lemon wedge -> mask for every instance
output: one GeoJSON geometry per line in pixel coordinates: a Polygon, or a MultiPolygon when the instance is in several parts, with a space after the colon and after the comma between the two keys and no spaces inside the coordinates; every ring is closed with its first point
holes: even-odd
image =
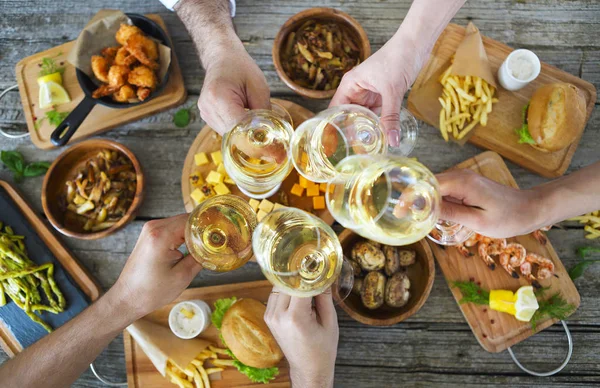
{"type": "Polygon", "coordinates": [[[45,83],[50,82],[54,82],[60,85],[62,85],[62,76],[60,72],[57,72],[50,74],[37,78],[37,82],[40,87],[45,83]]]}
{"type": "Polygon", "coordinates": [[[519,288],[515,294],[515,308],[516,312],[515,315],[516,319],[520,321],[529,322],[534,314],[538,309],[539,305],[532,286],[523,286],[519,288]]]}
{"type": "Polygon", "coordinates": [[[54,105],[58,105],[66,103],[71,101],[71,100],[66,90],[60,84],[53,81],[48,81],[40,84],[39,95],[39,105],[41,109],[51,108],[54,105]]]}
{"type": "Polygon", "coordinates": [[[514,315],[516,314],[515,299],[515,295],[512,291],[504,290],[490,290],[489,305],[492,310],[498,311],[514,315]]]}

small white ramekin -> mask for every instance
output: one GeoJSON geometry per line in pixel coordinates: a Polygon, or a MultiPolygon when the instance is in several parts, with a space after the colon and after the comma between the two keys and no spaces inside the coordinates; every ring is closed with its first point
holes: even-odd
{"type": "Polygon", "coordinates": [[[201,333],[208,328],[210,324],[211,310],[209,305],[205,302],[201,300],[188,300],[176,304],[170,311],[168,320],[171,331],[178,337],[182,339],[189,339],[197,337],[201,333]],[[183,335],[176,330],[173,323],[175,318],[175,314],[181,309],[184,304],[191,304],[197,307],[200,312],[202,316],[201,324],[197,327],[194,330],[189,336],[183,335]]]}
{"type": "Polygon", "coordinates": [[[504,89],[511,91],[515,91],[524,87],[536,78],[537,78],[541,70],[541,64],[539,58],[532,51],[524,49],[518,49],[509,54],[498,70],[498,78],[499,82],[504,89]],[[530,60],[534,67],[534,72],[529,78],[524,80],[518,79],[512,75],[509,69],[509,64],[510,60],[520,54],[525,56],[530,60]]]}

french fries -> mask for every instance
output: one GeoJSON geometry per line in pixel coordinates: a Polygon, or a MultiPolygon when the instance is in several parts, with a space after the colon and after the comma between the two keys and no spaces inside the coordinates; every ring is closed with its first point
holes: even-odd
{"type": "Polygon", "coordinates": [[[224,355],[228,355],[227,350],[225,349],[209,346],[209,348],[201,352],[185,369],[181,369],[168,359],[166,374],[171,382],[181,388],[211,388],[209,375],[223,371],[225,366],[233,366],[233,360],[218,359],[218,354],[224,355]],[[203,365],[207,361],[215,366],[207,368],[203,365]]]}
{"type": "Polygon", "coordinates": [[[442,108],[439,115],[439,122],[440,132],[445,141],[449,140],[448,134],[452,134],[455,140],[462,140],[478,123],[486,127],[489,115],[492,111],[492,104],[498,102],[498,98],[494,98],[495,88],[479,77],[475,76],[460,76],[452,75],[452,64],[439,76],[439,81],[443,87],[442,97],[437,98],[442,108]]]}
{"type": "Polygon", "coordinates": [[[587,224],[586,225],[583,230],[588,233],[585,236],[586,239],[595,239],[600,238],[600,210],[596,210],[598,211],[591,212],[581,216],[573,217],[567,221],[578,221],[583,224],[587,224]]]}

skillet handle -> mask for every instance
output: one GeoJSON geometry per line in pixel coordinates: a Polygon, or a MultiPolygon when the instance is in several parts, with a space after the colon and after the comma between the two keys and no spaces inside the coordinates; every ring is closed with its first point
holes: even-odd
{"type": "Polygon", "coordinates": [[[77,106],[58,126],[53,132],[50,138],[53,145],[58,146],[65,146],[71,138],[96,104],[95,99],[88,96],[85,97],[77,106]]]}

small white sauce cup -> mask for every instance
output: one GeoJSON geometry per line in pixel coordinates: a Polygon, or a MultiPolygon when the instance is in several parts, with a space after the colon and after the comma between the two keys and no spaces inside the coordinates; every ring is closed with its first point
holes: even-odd
{"type": "Polygon", "coordinates": [[[211,309],[207,303],[201,300],[188,300],[176,304],[170,311],[168,320],[171,331],[178,337],[182,339],[191,339],[196,337],[209,327],[210,323],[211,309]],[[192,305],[197,308],[193,312],[199,313],[201,317],[199,325],[188,335],[181,333],[175,325],[176,314],[186,305],[192,305]]]}
{"type": "Polygon", "coordinates": [[[541,64],[539,59],[536,54],[529,50],[523,49],[518,49],[509,54],[498,70],[498,80],[503,88],[510,91],[515,91],[524,87],[536,78],[537,78],[541,70],[541,64]],[[519,79],[513,76],[510,70],[510,63],[511,59],[517,56],[524,56],[533,66],[533,72],[531,76],[524,80],[519,79]]]}

